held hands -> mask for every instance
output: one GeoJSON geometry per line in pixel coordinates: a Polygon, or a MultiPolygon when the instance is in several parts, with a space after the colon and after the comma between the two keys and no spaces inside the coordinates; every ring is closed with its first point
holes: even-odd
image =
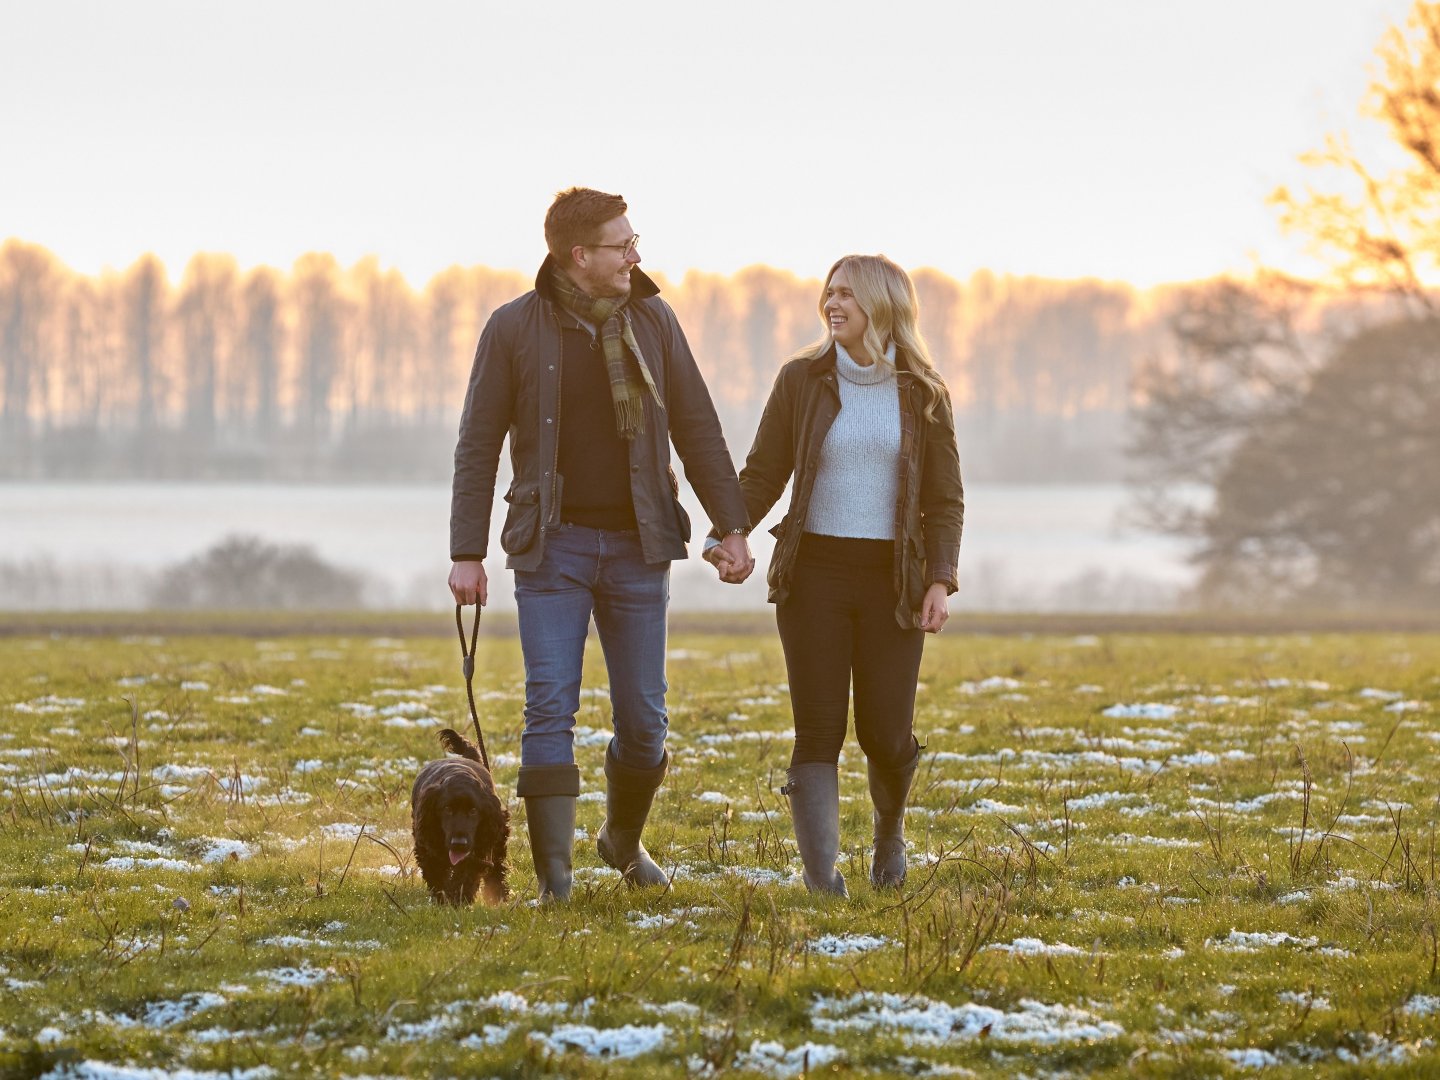
{"type": "Polygon", "coordinates": [[[927,633],[939,634],[949,617],[948,604],[948,590],[944,583],[938,582],[929,586],[922,603],[919,627],[927,633]]]}
{"type": "Polygon", "coordinates": [[[488,580],[482,562],[478,560],[454,561],[448,580],[448,585],[457,604],[468,606],[478,603],[482,607],[488,603],[488,580]]]}
{"type": "Polygon", "coordinates": [[[713,547],[703,553],[703,557],[717,568],[719,577],[722,582],[739,585],[748,578],[754,569],[755,563],[745,536],[737,533],[725,536],[717,547],[713,547]]]}

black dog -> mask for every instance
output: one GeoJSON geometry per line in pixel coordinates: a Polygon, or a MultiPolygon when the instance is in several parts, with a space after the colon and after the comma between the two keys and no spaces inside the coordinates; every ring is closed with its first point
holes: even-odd
{"type": "Polygon", "coordinates": [[[455,731],[447,728],[436,733],[444,749],[459,756],[429,762],[422,767],[412,788],[412,831],[416,860],[434,902],[469,905],[482,885],[485,902],[494,903],[508,899],[505,858],[509,832],[509,815],[475,746],[455,731]]]}

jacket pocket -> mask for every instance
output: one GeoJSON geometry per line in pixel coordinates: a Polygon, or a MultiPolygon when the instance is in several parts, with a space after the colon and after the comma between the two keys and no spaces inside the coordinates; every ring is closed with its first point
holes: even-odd
{"type": "Polygon", "coordinates": [[[690,516],[678,499],[672,499],[673,506],[677,524],[682,541],[688,544],[692,537],[692,524],[690,516]]]}
{"type": "Polygon", "coordinates": [[[673,466],[667,466],[666,472],[672,499],[673,510],[679,532],[682,542],[689,544],[692,537],[692,524],[690,516],[681,503],[679,497],[679,484],[673,466]]]}
{"type": "Polygon", "coordinates": [[[509,505],[500,540],[502,549],[508,554],[514,555],[526,551],[534,544],[540,521],[540,500],[538,487],[532,486],[518,489],[512,488],[504,498],[509,505]]]}
{"type": "Polygon", "coordinates": [[[772,527],[767,531],[777,540],[781,539],[786,531],[790,515],[786,514],[777,524],[772,527]]]}

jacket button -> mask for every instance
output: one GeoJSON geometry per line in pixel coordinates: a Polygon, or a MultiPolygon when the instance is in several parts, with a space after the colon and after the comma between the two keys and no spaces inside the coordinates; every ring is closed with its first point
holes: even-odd
{"type": "Polygon", "coordinates": [[[549,364],[547,370],[548,370],[553,372],[555,369],[555,365],[553,364],[549,364]]]}
{"type": "Polygon", "coordinates": [[[638,473],[639,469],[638,465],[632,465],[630,470],[632,473],[638,473]]]}
{"type": "Polygon", "coordinates": [[[551,418],[547,418],[545,423],[549,424],[553,423],[553,419],[551,418]]]}
{"type": "Polygon", "coordinates": [[[648,524],[648,519],[643,519],[638,519],[638,525],[644,525],[648,524]]]}

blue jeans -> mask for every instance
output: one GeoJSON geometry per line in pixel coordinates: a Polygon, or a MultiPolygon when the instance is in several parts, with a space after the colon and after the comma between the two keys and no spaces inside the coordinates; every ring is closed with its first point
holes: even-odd
{"type": "Polygon", "coordinates": [[[637,532],[611,531],[566,524],[547,532],[544,555],[538,570],[514,572],[520,637],[526,672],[526,699],[520,761],[523,767],[574,764],[574,730],[589,623],[593,614],[608,671],[614,735],[612,751],[619,763],[641,769],[653,768],[662,762],[668,725],[665,701],[666,616],[669,596],[669,563],[646,564],[637,532]]]}

